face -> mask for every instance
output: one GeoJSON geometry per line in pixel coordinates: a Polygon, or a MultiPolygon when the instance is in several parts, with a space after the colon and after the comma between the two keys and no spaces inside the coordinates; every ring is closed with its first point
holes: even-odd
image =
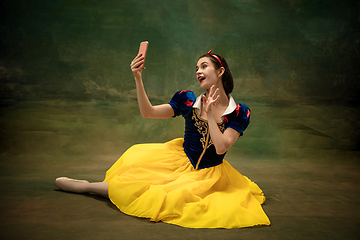
{"type": "Polygon", "coordinates": [[[199,59],[197,63],[196,70],[197,78],[200,84],[200,87],[208,90],[213,85],[218,86],[219,83],[221,83],[221,76],[219,76],[219,74],[220,70],[215,69],[215,67],[213,63],[210,58],[206,57],[204,57],[199,59]]]}

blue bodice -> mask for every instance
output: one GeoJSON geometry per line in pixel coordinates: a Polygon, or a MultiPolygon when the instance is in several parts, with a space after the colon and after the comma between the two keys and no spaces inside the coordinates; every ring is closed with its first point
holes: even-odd
{"type": "MultiPolygon", "coordinates": [[[[207,168],[221,164],[226,153],[218,155],[210,136],[208,140],[208,144],[206,144],[206,138],[208,131],[208,122],[200,117],[197,110],[194,106],[197,99],[196,98],[194,92],[185,90],[176,92],[169,103],[172,107],[174,111],[174,117],[181,115],[185,118],[185,127],[184,142],[183,146],[186,153],[192,164],[195,168],[198,161],[206,145],[206,150],[201,159],[198,169],[207,168]]],[[[233,110],[224,115],[222,122],[218,124],[220,131],[223,132],[229,127],[234,129],[240,133],[240,136],[243,135],[243,131],[246,129],[250,122],[250,109],[245,104],[239,103],[235,105],[234,102],[233,110]]]]}

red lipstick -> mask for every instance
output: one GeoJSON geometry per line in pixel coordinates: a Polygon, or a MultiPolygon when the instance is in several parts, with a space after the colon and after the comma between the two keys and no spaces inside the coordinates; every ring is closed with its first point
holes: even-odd
{"type": "Polygon", "coordinates": [[[205,80],[205,77],[203,76],[198,76],[197,78],[200,83],[205,80]]]}

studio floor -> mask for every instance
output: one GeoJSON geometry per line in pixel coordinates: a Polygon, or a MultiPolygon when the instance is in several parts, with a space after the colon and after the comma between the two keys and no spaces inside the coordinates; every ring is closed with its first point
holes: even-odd
{"type": "Polygon", "coordinates": [[[130,145],[143,142],[163,142],[182,135],[184,122],[181,118],[162,120],[140,119],[135,101],[129,103],[49,101],[5,101],[1,101],[1,130],[0,181],[1,185],[0,212],[0,239],[97,239],[251,239],[360,239],[360,189],[359,112],[356,108],[331,105],[305,105],[287,106],[250,103],[252,118],[250,127],[227,154],[226,159],[241,173],[256,182],[263,190],[267,199],[262,207],[271,220],[272,225],[238,229],[190,229],[162,223],[157,223],[123,214],[108,200],[97,196],[66,193],[59,190],[54,183],[55,177],[64,176],[92,181],[102,181],[106,171],[130,145]]]}

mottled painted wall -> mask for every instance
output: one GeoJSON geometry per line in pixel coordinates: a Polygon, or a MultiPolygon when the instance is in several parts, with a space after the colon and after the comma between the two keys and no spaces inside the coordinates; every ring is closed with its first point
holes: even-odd
{"type": "Polygon", "coordinates": [[[125,0],[87,1],[83,0],[21,1],[6,0],[1,3],[0,95],[2,99],[39,99],[59,98],[83,100],[100,99],[115,101],[126,101],[135,97],[133,80],[129,65],[138,48],[139,42],[147,39],[150,43],[144,76],[147,91],[153,99],[161,97],[168,99],[175,90],[186,88],[201,92],[196,83],[194,67],[198,56],[211,49],[227,59],[234,75],[236,88],[235,97],[276,104],[316,101],[340,101],[344,103],[359,104],[359,83],[360,33],[359,3],[354,1],[328,0],[254,0],[199,1],[185,0],[167,1],[153,0],[143,1],[125,0]]]}

